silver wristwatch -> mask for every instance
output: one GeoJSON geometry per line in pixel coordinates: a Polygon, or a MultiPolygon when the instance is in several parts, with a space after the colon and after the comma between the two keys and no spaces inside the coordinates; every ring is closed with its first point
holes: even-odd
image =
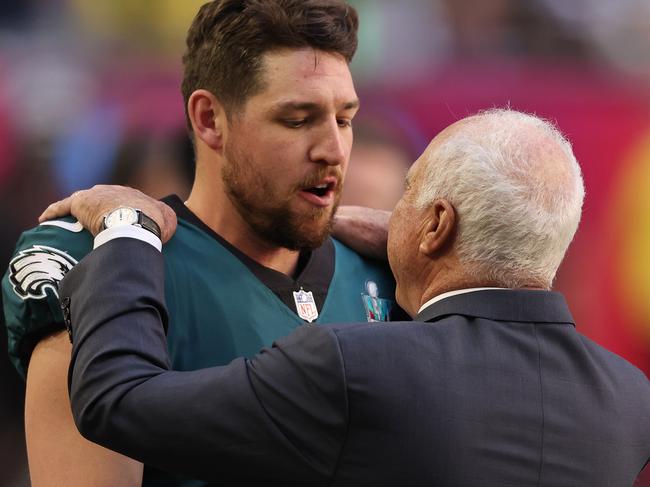
{"type": "Polygon", "coordinates": [[[107,213],[104,217],[102,223],[102,230],[123,225],[132,225],[141,227],[153,233],[156,237],[161,238],[161,232],[160,228],[156,222],[141,211],[141,210],[125,206],[121,206],[107,213]]]}

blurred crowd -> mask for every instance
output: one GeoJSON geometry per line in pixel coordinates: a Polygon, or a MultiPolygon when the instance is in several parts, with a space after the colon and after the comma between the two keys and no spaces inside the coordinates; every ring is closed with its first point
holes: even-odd
{"type": "MultiPolygon", "coordinates": [[[[456,119],[482,109],[506,105],[553,119],[572,141],[583,170],[588,194],[581,228],[558,277],[557,288],[566,294],[581,331],[650,373],[650,197],[650,1],[639,0],[351,0],[361,18],[360,47],[352,67],[363,108],[355,122],[355,141],[343,202],[390,209],[400,197],[405,171],[436,133],[456,119]]],[[[185,31],[202,0],[3,0],[0,4],[0,216],[4,227],[0,235],[0,267],[5,270],[19,233],[31,226],[48,203],[77,189],[100,183],[128,184],[158,198],[171,193],[187,196],[193,179],[193,157],[186,131],[179,85],[185,31]]],[[[0,353],[0,485],[19,487],[28,485],[22,418],[24,384],[0,353]]],[[[1,326],[0,347],[6,350],[6,333],[1,326]]]]}

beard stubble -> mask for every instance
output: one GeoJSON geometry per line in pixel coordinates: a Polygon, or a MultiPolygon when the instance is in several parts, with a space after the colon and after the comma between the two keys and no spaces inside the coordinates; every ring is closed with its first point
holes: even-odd
{"type": "MultiPolygon", "coordinates": [[[[260,238],[274,245],[293,250],[312,250],[321,246],[331,233],[333,218],[339,205],[340,193],[339,189],[333,207],[323,208],[314,207],[299,212],[291,209],[291,203],[299,190],[309,185],[307,180],[289,189],[281,195],[277,195],[271,180],[272,175],[258,173],[254,168],[254,161],[227,146],[225,150],[226,162],[222,169],[221,175],[227,195],[242,217],[260,238]]],[[[317,181],[324,177],[322,170],[318,174],[310,174],[309,181],[317,181]]],[[[340,189],[340,176],[337,172],[338,185],[340,189]]]]}

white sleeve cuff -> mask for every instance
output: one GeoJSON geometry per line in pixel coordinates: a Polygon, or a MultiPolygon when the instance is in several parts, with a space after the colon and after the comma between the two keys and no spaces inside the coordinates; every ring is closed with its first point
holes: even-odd
{"type": "Polygon", "coordinates": [[[121,225],[115,227],[109,228],[98,233],[94,240],[94,248],[96,248],[111,240],[118,238],[134,238],[148,243],[154,247],[160,252],[162,248],[162,243],[160,239],[150,231],[135,225],[121,225]]]}

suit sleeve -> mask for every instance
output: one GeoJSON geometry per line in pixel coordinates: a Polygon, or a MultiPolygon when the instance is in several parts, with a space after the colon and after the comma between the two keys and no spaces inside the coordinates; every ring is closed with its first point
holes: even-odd
{"type": "Polygon", "coordinates": [[[335,469],[347,427],[347,403],[343,364],[335,335],[327,328],[306,326],[249,360],[237,359],[225,366],[187,372],[171,371],[163,325],[168,321],[164,303],[163,256],[148,244],[130,239],[116,239],[96,249],[71,271],[61,284],[62,303],[68,300],[73,339],[73,350],[69,379],[73,415],[81,433],[89,439],[148,464],[208,480],[260,482],[265,485],[327,485],[335,469]]]}

